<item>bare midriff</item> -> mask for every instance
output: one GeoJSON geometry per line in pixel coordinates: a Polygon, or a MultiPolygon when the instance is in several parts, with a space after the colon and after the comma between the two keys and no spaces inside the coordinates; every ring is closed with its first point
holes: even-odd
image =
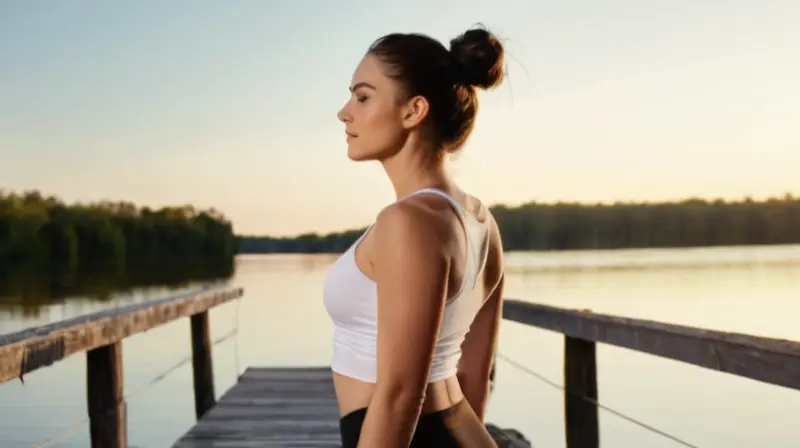
{"type": "MultiPolygon", "coordinates": [[[[374,393],[376,385],[339,374],[333,372],[333,379],[339,405],[340,417],[357,410],[368,407],[374,393]]],[[[425,397],[422,408],[422,414],[441,411],[452,407],[465,399],[456,376],[452,377],[431,383],[427,385],[425,397]]]]}

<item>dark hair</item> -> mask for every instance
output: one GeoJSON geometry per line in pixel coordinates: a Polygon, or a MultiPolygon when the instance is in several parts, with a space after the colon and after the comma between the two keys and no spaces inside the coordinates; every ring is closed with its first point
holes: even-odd
{"type": "Polygon", "coordinates": [[[490,89],[499,85],[503,79],[504,48],[500,41],[486,29],[474,28],[451,40],[449,51],[442,43],[426,35],[394,33],[381,37],[370,46],[368,53],[375,55],[385,64],[387,76],[401,83],[408,98],[419,95],[426,98],[430,106],[428,119],[442,150],[436,155],[441,155],[445,152],[455,152],[463,146],[473,129],[478,108],[477,88],[490,89]]]}

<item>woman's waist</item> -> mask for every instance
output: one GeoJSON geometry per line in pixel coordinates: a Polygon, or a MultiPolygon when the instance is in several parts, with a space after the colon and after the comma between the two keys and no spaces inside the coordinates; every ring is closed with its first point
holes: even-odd
{"type": "MultiPolygon", "coordinates": [[[[333,372],[334,384],[339,405],[340,415],[343,416],[360,409],[367,408],[376,390],[376,383],[359,380],[341,373],[333,372]]],[[[422,409],[423,414],[449,409],[463,400],[464,396],[456,375],[455,374],[446,378],[431,382],[427,384],[422,409]]]]}

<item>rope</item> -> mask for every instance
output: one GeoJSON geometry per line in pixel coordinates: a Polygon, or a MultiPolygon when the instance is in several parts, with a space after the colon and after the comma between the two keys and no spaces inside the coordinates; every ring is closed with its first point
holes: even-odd
{"type": "MultiPolygon", "coordinates": [[[[165,379],[171,374],[183,366],[191,362],[192,358],[191,353],[177,362],[165,370],[156,375],[143,385],[125,394],[123,399],[127,401],[131,397],[140,393],[165,379]]],[[[43,440],[35,444],[30,445],[26,448],[39,448],[44,447],[54,442],[61,440],[74,431],[91,421],[88,416],[77,420],[61,430],[49,436],[43,440]]],[[[240,298],[235,299],[235,314],[234,327],[232,330],[218,338],[214,339],[211,345],[213,347],[233,337],[234,339],[236,378],[238,378],[239,373],[238,341],[239,319],[239,306],[240,298]]],[[[105,411],[111,413],[114,408],[110,408],[105,411]]]]}
{"type": "Polygon", "coordinates": [[[497,357],[501,359],[520,370],[528,374],[553,387],[571,394],[591,403],[608,412],[627,421],[654,433],[662,436],[686,447],[691,448],[699,448],[698,446],[690,443],[664,431],[626,415],[607,406],[602,404],[596,400],[570,391],[566,391],[564,387],[503,354],[498,352],[497,357]]]}

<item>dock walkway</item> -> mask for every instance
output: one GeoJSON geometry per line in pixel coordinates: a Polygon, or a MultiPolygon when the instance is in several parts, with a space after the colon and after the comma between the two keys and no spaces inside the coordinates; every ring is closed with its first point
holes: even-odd
{"type": "Polygon", "coordinates": [[[211,409],[172,448],[293,447],[341,447],[338,423],[339,416],[330,367],[313,367],[267,368],[249,367],[240,377],[238,382],[222,396],[216,405],[211,409]]]}
{"type": "MultiPolygon", "coordinates": [[[[341,447],[338,422],[339,416],[330,367],[290,367],[274,368],[250,367],[239,377],[239,381],[220,398],[216,405],[206,412],[184,436],[174,444],[172,448],[240,448],[263,447],[287,448],[310,447],[341,447]]],[[[531,444],[518,432],[488,424],[487,427],[500,448],[530,448],[531,444]]]]}

